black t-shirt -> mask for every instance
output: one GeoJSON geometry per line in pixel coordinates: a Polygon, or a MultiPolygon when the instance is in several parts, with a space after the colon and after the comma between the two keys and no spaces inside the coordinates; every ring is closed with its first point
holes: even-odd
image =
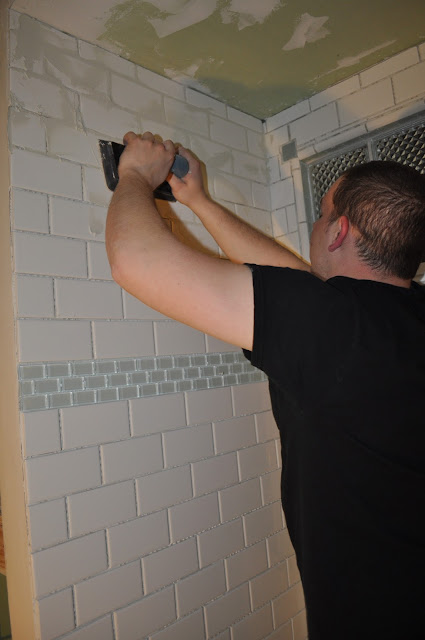
{"type": "Polygon", "coordinates": [[[425,328],[425,293],[418,284],[406,289],[373,281],[336,277],[325,282],[306,272],[282,268],[253,266],[255,313],[253,352],[245,352],[252,363],[268,375],[273,411],[281,434],[283,466],[282,477],[282,500],[289,531],[296,553],[305,593],[310,640],[407,639],[425,638],[425,328]]]}

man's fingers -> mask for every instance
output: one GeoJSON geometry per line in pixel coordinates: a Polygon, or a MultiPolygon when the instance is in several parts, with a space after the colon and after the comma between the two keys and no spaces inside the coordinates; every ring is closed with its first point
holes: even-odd
{"type": "Polygon", "coordinates": [[[139,137],[144,140],[149,140],[154,141],[155,139],[154,135],[151,132],[147,131],[149,132],[145,132],[139,137]]]}
{"type": "Polygon", "coordinates": [[[129,143],[132,139],[133,140],[138,137],[133,131],[130,131],[126,133],[123,138],[123,141],[125,145],[129,143]]]}

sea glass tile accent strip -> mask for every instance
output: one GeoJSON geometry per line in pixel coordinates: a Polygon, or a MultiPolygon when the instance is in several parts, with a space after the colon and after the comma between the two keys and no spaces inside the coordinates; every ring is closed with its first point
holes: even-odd
{"type": "Polygon", "coordinates": [[[237,385],[267,380],[265,374],[251,365],[241,352],[225,352],[223,353],[195,354],[175,356],[144,357],[129,359],[78,361],[47,363],[23,363],[19,365],[20,397],[21,410],[25,412],[75,406],[181,392],[237,385]]]}

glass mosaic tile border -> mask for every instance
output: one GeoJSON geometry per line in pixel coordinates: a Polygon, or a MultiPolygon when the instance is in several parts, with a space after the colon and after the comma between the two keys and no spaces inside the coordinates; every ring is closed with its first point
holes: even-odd
{"type": "Polygon", "coordinates": [[[181,392],[230,386],[267,380],[265,374],[250,364],[241,351],[232,352],[99,360],[38,363],[21,363],[18,368],[20,387],[20,410],[26,412],[114,401],[181,392]]]}

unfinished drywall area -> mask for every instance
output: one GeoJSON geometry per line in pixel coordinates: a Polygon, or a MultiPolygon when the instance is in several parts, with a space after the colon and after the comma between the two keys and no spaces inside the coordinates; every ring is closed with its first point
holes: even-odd
{"type": "MultiPolygon", "coordinates": [[[[111,279],[104,246],[104,231],[109,194],[103,178],[97,139],[121,139],[126,130],[149,130],[186,145],[206,161],[211,195],[271,234],[270,202],[262,122],[150,72],[97,47],[50,28],[26,16],[11,12],[10,49],[10,138],[16,308],[21,395],[22,445],[35,612],[36,637],[45,640],[150,640],[218,638],[305,638],[302,591],[280,504],[280,448],[264,377],[252,368],[233,347],[171,321],[124,293],[111,279]]],[[[163,204],[160,211],[180,238],[218,256],[219,249],[187,208],[163,204]]]]}

